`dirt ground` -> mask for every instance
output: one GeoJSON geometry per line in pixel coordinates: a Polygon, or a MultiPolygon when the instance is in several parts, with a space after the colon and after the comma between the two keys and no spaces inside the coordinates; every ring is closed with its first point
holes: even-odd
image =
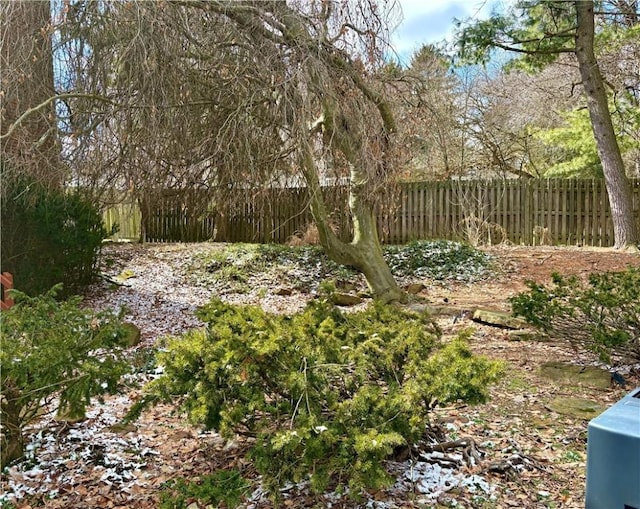
{"type": "Polygon", "coordinates": [[[445,317],[439,320],[446,334],[454,334],[462,327],[472,326],[476,329],[471,341],[476,352],[507,361],[507,374],[503,382],[492,390],[491,401],[482,406],[443,409],[438,412],[444,421],[453,420],[478,442],[495,441],[496,447],[487,452],[487,461],[501,463],[510,453],[531,460],[526,470],[515,478],[494,473],[502,477],[499,483],[501,494],[494,503],[477,507],[567,508],[576,509],[584,507],[586,460],[587,419],[578,419],[557,414],[548,407],[554,399],[565,397],[587,398],[607,408],[640,385],[640,370],[638,366],[613,368],[625,373],[626,387],[613,383],[605,391],[561,384],[541,376],[540,365],[550,361],[563,361],[585,365],[596,364],[593,358],[579,354],[560,342],[511,341],[506,330],[477,324],[469,321],[470,312],[477,308],[510,311],[508,298],[527,289],[524,281],[533,280],[539,283],[550,283],[552,274],[573,275],[586,279],[590,273],[625,270],[628,266],[640,266],[640,255],[599,248],[521,247],[495,247],[484,249],[495,256],[500,269],[496,277],[488,281],[430,288],[427,296],[435,304],[453,305],[469,312],[459,322],[445,317]]]}
{"type": "Polygon", "coordinates": [[[434,287],[424,295],[435,303],[443,302],[463,307],[489,307],[509,311],[508,298],[527,289],[524,281],[531,280],[541,283],[550,283],[552,273],[556,272],[566,276],[573,275],[585,278],[591,273],[623,270],[628,266],[640,266],[640,258],[638,254],[620,252],[609,248],[539,247],[533,248],[529,247],[499,246],[482,249],[495,257],[498,272],[493,280],[477,282],[469,285],[458,284],[449,288],[434,287]]]}
{"type": "MultiPolygon", "coordinates": [[[[379,492],[368,507],[445,508],[560,508],[579,509],[584,507],[587,419],[564,417],[549,408],[553,398],[569,396],[587,398],[607,408],[640,384],[640,369],[634,366],[621,368],[628,384],[624,387],[613,383],[603,390],[561,384],[541,376],[540,367],[543,362],[560,360],[592,364],[594,360],[577,354],[565,345],[551,342],[512,341],[505,329],[475,323],[470,319],[471,311],[481,308],[509,311],[508,298],[526,289],[525,280],[548,282],[553,272],[584,277],[593,272],[622,270],[629,265],[640,266],[640,255],[596,248],[516,247],[493,247],[485,249],[496,258],[497,274],[489,281],[429,285],[421,294],[430,304],[457,307],[462,313],[440,316],[438,320],[446,335],[453,335],[466,327],[474,327],[470,345],[477,352],[506,362],[505,378],[492,389],[490,402],[478,406],[454,405],[436,410],[433,425],[448,431],[450,439],[466,439],[481,455],[480,463],[462,469],[483,476],[494,488],[492,493],[480,496],[468,490],[451,490],[445,497],[431,503],[422,502],[419,494],[405,493],[394,499],[391,492],[379,492]]],[[[241,455],[242,444],[227,444],[214,435],[192,428],[167,408],[160,406],[148,413],[132,428],[120,430],[120,437],[137,437],[150,452],[138,480],[121,489],[114,483],[104,483],[104,471],[93,474],[86,463],[65,461],[65,476],[75,467],[77,476],[61,486],[56,498],[39,497],[23,498],[17,507],[79,508],[152,508],[158,506],[157,494],[166,480],[177,477],[194,478],[215,468],[232,467],[248,468],[241,455]]],[[[111,251],[110,256],[117,261],[113,270],[132,268],[139,280],[145,272],[150,274],[177,266],[185,246],[125,246],[111,251]]],[[[179,295],[162,289],[154,290],[154,283],[140,282],[139,300],[153,301],[153,306],[134,312],[155,324],[165,319],[168,312],[161,307],[163,298],[178,300],[179,295]],[[154,301],[145,293],[154,291],[154,301]]],[[[285,507],[357,507],[345,499],[317,503],[305,495],[292,495],[286,500],[285,507]]],[[[242,507],[269,508],[269,502],[257,501],[242,507]]],[[[166,275],[174,288],[180,288],[178,276],[166,275]]],[[[186,317],[190,312],[185,304],[178,312],[186,317]]],[[[117,302],[118,292],[109,295],[108,302],[117,302]]],[[[181,289],[193,297],[199,289],[181,289]]],[[[131,388],[130,399],[136,399],[136,389],[131,388]]],[[[118,289],[131,294],[135,289],[118,289]]],[[[120,405],[113,399],[112,407],[120,405]]],[[[300,295],[288,297],[300,300],[300,295]]]]}

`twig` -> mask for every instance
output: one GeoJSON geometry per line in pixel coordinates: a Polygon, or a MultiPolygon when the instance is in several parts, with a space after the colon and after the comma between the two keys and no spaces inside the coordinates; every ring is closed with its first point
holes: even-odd
{"type": "Polygon", "coordinates": [[[539,265],[545,264],[543,263],[545,262],[553,256],[551,254],[547,256],[538,262],[539,265]]]}
{"type": "Polygon", "coordinates": [[[424,445],[420,456],[423,461],[432,462],[436,462],[446,467],[459,466],[463,463],[469,466],[474,466],[481,461],[483,455],[479,451],[476,442],[470,438],[463,438],[456,440],[432,444],[424,445]],[[460,449],[460,453],[462,457],[462,461],[452,457],[447,457],[444,453],[449,452],[456,449],[460,449]],[[442,456],[428,456],[434,453],[443,453],[442,456]]]}
{"type": "Polygon", "coordinates": [[[514,452],[508,457],[501,461],[491,463],[480,472],[483,473],[492,472],[505,475],[509,480],[514,480],[522,470],[537,470],[548,473],[548,469],[541,465],[539,461],[529,455],[526,455],[514,441],[510,440],[511,447],[514,452]]]}

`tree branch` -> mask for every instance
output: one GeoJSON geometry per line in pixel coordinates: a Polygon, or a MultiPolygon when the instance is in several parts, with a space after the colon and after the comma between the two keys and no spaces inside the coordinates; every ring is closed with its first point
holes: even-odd
{"type": "Polygon", "coordinates": [[[9,138],[20,125],[26,121],[26,119],[49,106],[51,103],[57,100],[61,100],[73,98],[83,98],[96,100],[114,105],[117,104],[112,100],[102,96],[93,94],[75,93],[65,93],[52,96],[38,105],[26,110],[9,128],[6,133],[0,136],[0,141],[9,138]]]}
{"type": "Polygon", "coordinates": [[[232,20],[241,26],[249,30],[249,33],[260,33],[261,36],[276,43],[282,43],[284,42],[278,34],[265,28],[263,24],[257,22],[246,15],[255,17],[264,22],[269,24],[282,33],[284,26],[272,18],[268,20],[264,17],[265,11],[253,6],[239,0],[233,1],[187,0],[169,0],[172,5],[192,8],[193,7],[222,15],[232,20]]]}
{"type": "MultiPolygon", "coordinates": [[[[506,44],[495,42],[493,42],[492,45],[498,48],[502,49],[506,51],[530,55],[558,54],[561,53],[575,53],[575,49],[571,48],[561,48],[545,50],[537,49],[539,50],[529,50],[506,44]]],[[[518,44],[519,40],[515,43],[518,44]]]]}

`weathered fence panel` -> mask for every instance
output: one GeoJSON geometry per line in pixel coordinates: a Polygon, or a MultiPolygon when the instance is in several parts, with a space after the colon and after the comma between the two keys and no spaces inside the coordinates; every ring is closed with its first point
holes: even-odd
{"type": "Polygon", "coordinates": [[[149,197],[142,201],[140,208],[140,229],[139,238],[147,242],[196,242],[212,238],[214,231],[214,222],[215,214],[211,211],[203,212],[210,200],[206,191],[199,189],[192,189],[188,190],[166,190],[149,197]]]}
{"type": "Polygon", "coordinates": [[[115,227],[116,231],[110,236],[114,240],[139,240],[141,235],[141,212],[139,207],[135,201],[128,203],[122,203],[114,207],[108,208],[103,214],[103,220],[108,231],[111,232],[115,227]]]}
{"type": "MultiPolygon", "coordinates": [[[[505,241],[525,245],[556,244],[602,246],[613,246],[613,227],[607,192],[602,179],[579,179],[515,180],[459,180],[403,183],[378,212],[378,232],[384,243],[405,243],[411,240],[437,238],[496,244],[505,241]]],[[[200,241],[214,238],[214,227],[220,227],[216,240],[232,242],[287,242],[293,235],[301,235],[313,222],[309,208],[309,200],[304,187],[250,193],[217,216],[214,212],[196,215],[189,212],[189,200],[180,194],[165,197],[157,203],[147,204],[148,210],[140,215],[139,210],[129,204],[106,212],[105,221],[108,227],[117,217],[121,228],[120,238],[141,238],[153,242],[200,241]]],[[[334,226],[342,238],[350,238],[351,224],[345,208],[347,187],[324,188],[334,226]]],[[[632,179],[635,216],[640,221],[640,179],[632,179]]]]}

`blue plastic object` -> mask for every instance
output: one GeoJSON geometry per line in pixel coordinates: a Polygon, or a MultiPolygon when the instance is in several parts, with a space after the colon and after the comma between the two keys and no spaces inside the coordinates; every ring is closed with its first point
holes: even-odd
{"type": "Polygon", "coordinates": [[[589,422],[588,429],[586,495],[586,509],[640,509],[640,388],[637,388],[607,410],[589,422]]]}

